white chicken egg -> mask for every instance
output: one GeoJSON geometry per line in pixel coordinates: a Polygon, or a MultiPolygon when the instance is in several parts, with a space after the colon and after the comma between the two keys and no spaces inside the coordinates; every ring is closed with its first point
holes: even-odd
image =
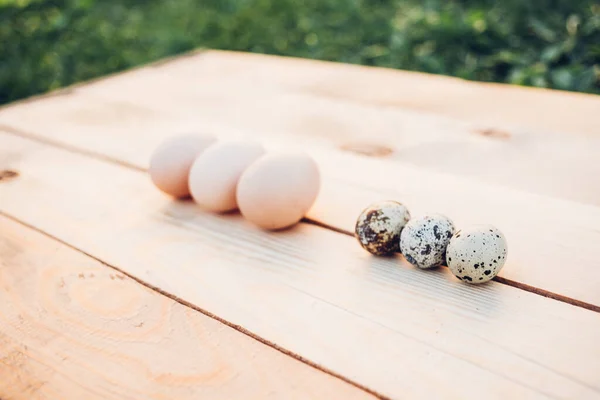
{"type": "Polygon", "coordinates": [[[475,284],[487,282],[496,276],[502,268],[506,260],[507,252],[507,243],[503,234],[495,227],[488,225],[479,225],[460,230],[453,235],[447,248],[446,260],[449,268],[456,277],[465,282],[475,284]]]}
{"type": "Polygon", "coordinates": [[[189,176],[189,188],[193,199],[205,209],[216,212],[224,212],[237,209],[236,189],[239,178],[247,167],[254,161],[264,154],[265,150],[261,144],[253,141],[241,141],[216,144],[210,147],[196,158],[191,168],[189,176]]]}
{"type": "Polygon", "coordinates": [[[300,221],[314,203],[320,188],[320,175],[316,162],[309,156],[302,153],[291,153],[289,154],[271,154],[263,156],[250,165],[242,175],[239,180],[237,188],[237,200],[239,208],[243,216],[256,225],[264,229],[275,230],[289,227],[300,221]]]}
{"type": "Polygon", "coordinates": [[[217,140],[213,135],[204,134],[206,135],[182,135],[171,138],[162,143],[154,152],[151,157],[149,169],[149,173],[152,181],[162,191],[172,196],[179,198],[189,196],[188,178],[190,169],[196,157],[217,140]]]}
{"type": "Polygon", "coordinates": [[[402,231],[400,237],[400,250],[407,260],[412,264],[420,268],[425,269],[435,268],[445,263],[445,259],[446,249],[455,230],[454,225],[448,217],[438,214],[431,214],[419,218],[411,219],[406,225],[402,231]]]}

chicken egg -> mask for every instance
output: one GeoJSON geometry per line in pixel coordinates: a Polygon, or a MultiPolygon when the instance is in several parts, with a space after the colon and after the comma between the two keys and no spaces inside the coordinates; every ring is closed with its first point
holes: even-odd
{"type": "Polygon", "coordinates": [[[495,227],[488,225],[479,225],[460,230],[453,235],[447,248],[446,260],[449,268],[456,277],[465,282],[474,284],[487,282],[496,276],[502,268],[506,260],[507,252],[507,243],[503,234],[495,227]]]}
{"type": "Polygon", "coordinates": [[[189,196],[188,178],[190,169],[196,157],[217,140],[213,135],[204,134],[206,135],[183,135],[171,138],[162,143],[153,153],[150,160],[149,172],[152,182],[162,191],[174,197],[180,198],[189,196]]]}
{"type": "Polygon", "coordinates": [[[223,212],[237,209],[236,189],[239,178],[249,165],[265,153],[263,146],[259,143],[251,141],[241,141],[215,144],[199,155],[192,165],[189,176],[189,187],[193,200],[208,211],[223,212]]]}
{"type": "Polygon", "coordinates": [[[258,159],[247,168],[240,177],[237,188],[237,203],[243,216],[256,225],[262,228],[272,230],[282,229],[294,225],[302,219],[313,204],[319,191],[320,185],[320,173],[317,165],[311,157],[302,153],[289,153],[287,154],[268,154],[258,159]]]}

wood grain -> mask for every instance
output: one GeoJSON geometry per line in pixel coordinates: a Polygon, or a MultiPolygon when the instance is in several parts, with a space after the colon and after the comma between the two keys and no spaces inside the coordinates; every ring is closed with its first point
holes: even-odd
{"type": "Polygon", "coordinates": [[[446,269],[427,272],[413,269],[400,258],[374,258],[365,253],[352,238],[307,224],[279,233],[268,233],[253,228],[237,215],[220,216],[203,213],[191,202],[174,202],[157,192],[143,173],[9,135],[0,135],[0,157],[2,168],[20,172],[18,178],[0,184],[0,210],[57,237],[150,284],[187,301],[311,361],[393,398],[600,398],[600,344],[596,338],[600,327],[599,314],[493,282],[476,288],[456,282],[446,269]]]}
{"type": "Polygon", "coordinates": [[[4,400],[67,399],[222,399],[341,398],[366,399],[372,396],[339,380],[308,366],[133,281],[128,277],[70,248],[0,215],[0,398],[4,400]]]}
{"type": "MultiPolygon", "coordinates": [[[[535,131],[597,135],[600,124],[600,97],[595,95],[491,83],[474,82],[451,77],[399,70],[282,57],[223,51],[209,51],[198,54],[211,70],[211,77],[243,75],[246,79],[255,81],[258,86],[267,82],[282,87],[301,90],[316,96],[390,108],[394,107],[411,110],[424,111],[475,123],[489,128],[518,127],[535,131]]],[[[200,72],[198,63],[191,57],[183,57],[176,61],[188,71],[200,72]]],[[[171,68],[169,64],[162,65],[171,68]]]]}
{"type": "Polygon", "coordinates": [[[387,160],[420,167],[432,171],[468,177],[477,182],[494,183],[530,192],[592,204],[600,205],[600,185],[592,184],[600,174],[600,164],[595,161],[600,148],[600,96],[596,96],[473,83],[450,78],[382,69],[222,52],[204,52],[117,76],[74,89],[68,94],[6,108],[0,112],[1,124],[93,150],[136,164],[147,164],[147,154],[165,137],[190,129],[205,129],[222,134],[285,137],[302,142],[376,155],[387,154],[387,160]],[[136,146],[128,146],[129,140],[135,140],[136,146]]]}
{"type": "MultiPolygon", "coordinates": [[[[600,183],[600,164],[594,160],[600,152],[600,136],[545,132],[508,140],[471,134],[465,124],[409,110],[367,105],[350,105],[343,101],[309,97],[279,83],[287,74],[274,72],[272,80],[259,74],[260,68],[242,69],[226,55],[223,62],[218,54],[185,58],[158,68],[147,68],[78,88],[68,95],[23,104],[0,112],[0,121],[26,127],[30,131],[12,130],[21,135],[32,133],[39,138],[140,168],[145,167],[155,146],[167,137],[188,130],[208,130],[225,139],[245,137],[260,139],[270,148],[305,148],[318,159],[325,178],[322,193],[309,216],[317,222],[351,232],[359,211],[373,201],[390,198],[406,202],[415,216],[428,212],[444,212],[460,226],[475,223],[495,223],[509,239],[509,261],[500,276],[519,284],[537,288],[555,297],[568,298],[592,308],[600,306],[600,259],[596,254],[596,243],[600,242],[600,183]],[[438,146],[438,151],[469,170],[469,174],[413,163],[409,160],[415,153],[423,163],[440,159],[410,150],[415,146],[423,150],[438,146]],[[507,179],[500,185],[488,176],[478,179],[472,175],[491,167],[507,179]],[[385,154],[386,148],[396,151],[386,157],[363,157],[354,153],[385,154]],[[468,160],[471,149],[478,154],[479,161],[468,160]],[[405,152],[389,140],[408,146],[405,152]],[[532,179],[520,180],[530,173],[532,179]]],[[[599,114],[588,115],[594,121],[599,114]]]]}
{"type": "Polygon", "coordinates": [[[309,213],[310,218],[350,233],[354,230],[355,219],[366,205],[379,200],[394,199],[404,202],[415,216],[436,212],[449,216],[459,228],[474,224],[491,224],[497,226],[506,235],[509,247],[507,262],[498,276],[584,302],[588,308],[600,309],[600,260],[596,250],[600,241],[600,207],[582,204],[482,183],[473,185],[461,178],[447,174],[429,172],[409,166],[389,163],[378,159],[358,159],[352,156],[314,149],[311,153],[317,159],[322,172],[327,178],[316,203],[309,213]]]}

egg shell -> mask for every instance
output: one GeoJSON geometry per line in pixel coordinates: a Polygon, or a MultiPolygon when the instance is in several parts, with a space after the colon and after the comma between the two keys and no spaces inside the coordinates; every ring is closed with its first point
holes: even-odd
{"type": "Polygon", "coordinates": [[[318,194],[320,187],[320,173],[316,163],[309,155],[302,153],[281,153],[277,154],[268,154],[258,159],[247,168],[239,179],[237,190],[237,202],[242,215],[254,224],[264,229],[275,230],[290,227],[302,219],[313,204],[318,194]]]}
{"type": "Polygon", "coordinates": [[[420,268],[425,269],[435,268],[444,264],[445,262],[446,249],[455,230],[453,222],[446,216],[439,214],[430,214],[419,218],[412,218],[404,227],[400,236],[400,248],[402,253],[410,263],[420,268]]]}
{"type": "Polygon", "coordinates": [[[213,135],[204,134],[206,135],[182,135],[171,138],[159,145],[152,155],[150,161],[149,172],[152,182],[162,191],[172,196],[179,198],[189,196],[188,178],[190,169],[196,157],[217,140],[213,135]]]}
{"type": "Polygon", "coordinates": [[[410,219],[410,214],[406,206],[401,203],[394,201],[383,201],[370,205],[362,211],[357,220],[355,227],[355,236],[363,248],[374,255],[382,256],[400,252],[400,236],[403,228],[410,219]]]}
{"type": "Polygon", "coordinates": [[[495,277],[500,271],[504,265],[507,255],[507,244],[506,239],[502,233],[496,228],[490,225],[477,225],[460,230],[453,235],[447,248],[446,260],[449,268],[454,275],[464,282],[476,284],[480,283],[484,283],[495,277]]]}
{"type": "Polygon", "coordinates": [[[264,154],[265,150],[260,143],[252,141],[242,141],[238,142],[229,142],[214,144],[196,158],[191,168],[189,176],[189,185],[190,193],[195,202],[207,210],[217,212],[224,212],[237,209],[236,188],[240,177],[249,165],[264,154]]]}

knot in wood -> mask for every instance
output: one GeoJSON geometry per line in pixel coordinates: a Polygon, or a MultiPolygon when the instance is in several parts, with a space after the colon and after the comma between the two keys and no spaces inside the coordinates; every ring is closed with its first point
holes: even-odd
{"type": "Polygon", "coordinates": [[[483,136],[492,138],[496,139],[505,140],[509,139],[512,135],[510,133],[506,131],[493,128],[486,128],[484,129],[479,129],[475,131],[475,133],[483,136]]]}
{"type": "Polygon", "coordinates": [[[391,155],[394,151],[390,148],[386,146],[374,144],[358,143],[352,143],[350,144],[342,145],[340,148],[345,151],[347,151],[371,157],[385,157],[391,155]]]}
{"type": "Polygon", "coordinates": [[[4,181],[16,178],[19,175],[18,172],[10,170],[0,170],[0,181],[4,181]]]}

